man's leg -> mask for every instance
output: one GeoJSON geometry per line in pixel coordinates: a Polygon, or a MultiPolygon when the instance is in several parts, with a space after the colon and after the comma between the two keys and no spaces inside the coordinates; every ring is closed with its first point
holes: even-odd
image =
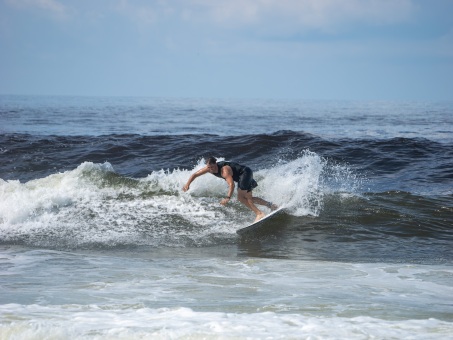
{"type": "Polygon", "coordinates": [[[258,197],[253,197],[253,200],[254,204],[257,204],[266,206],[272,210],[276,210],[278,207],[278,206],[270,202],[258,197]]]}
{"type": "Polygon", "coordinates": [[[252,195],[252,192],[247,192],[247,190],[243,190],[238,188],[238,200],[245,205],[250,209],[256,214],[256,217],[255,222],[258,221],[266,215],[254,205],[254,199],[252,195]]]}

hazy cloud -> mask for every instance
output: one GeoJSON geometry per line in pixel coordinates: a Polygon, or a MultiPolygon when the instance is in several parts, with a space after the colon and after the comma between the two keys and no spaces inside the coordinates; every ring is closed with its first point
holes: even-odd
{"type": "Polygon", "coordinates": [[[283,27],[285,30],[292,29],[314,29],[329,31],[345,23],[356,22],[376,24],[386,24],[407,20],[415,10],[415,6],[411,0],[215,0],[192,0],[158,1],[151,3],[128,0],[120,0],[119,7],[126,13],[134,15],[137,20],[153,21],[157,18],[164,19],[171,16],[175,19],[180,19],[186,22],[199,23],[208,22],[222,27],[239,28],[246,26],[257,27],[279,30],[283,27]]]}
{"type": "Polygon", "coordinates": [[[46,11],[50,13],[54,16],[60,18],[64,18],[68,13],[68,8],[60,2],[56,0],[6,0],[6,3],[13,7],[20,9],[38,9],[46,11]]]}
{"type": "Polygon", "coordinates": [[[36,9],[46,11],[59,18],[71,15],[84,15],[88,11],[93,17],[93,11],[97,11],[100,18],[112,11],[129,18],[136,25],[153,25],[168,22],[184,25],[200,25],[223,29],[255,29],[262,32],[283,33],[300,32],[306,30],[317,30],[325,32],[334,32],[343,26],[356,23],[377,24],[386,24],[400,22],[406,20],[412,16],[416,8],[413,0],[214,0],[159,0],[155,1],[133,0],[119,0],[113,1],[101,0],[93,1],[79,0],[75,1],[63,0],[3,0],[11,7],[19,9],[36,9]]]}
{"type": "Polygon", "coordinates": [[[272,18],[290,21],[295,24],[307,27],[324,29],[336,24],[348,21],[371,21],[375,23],[383,23],[399,21],[407,18],[415,8],[410,0],[224,0],[220,1],[200,0],[188,1],[194,6],[205,7],[211,18],[218,22],[225,23],[231,22],[242,24],[265,24],[267,19],[272,18]]]}

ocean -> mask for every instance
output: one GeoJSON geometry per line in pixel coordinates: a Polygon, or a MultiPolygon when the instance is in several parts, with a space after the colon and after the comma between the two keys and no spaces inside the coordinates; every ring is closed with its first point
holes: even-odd
{"type": "Polygon", "coordinates": [[[118,97],[2,96],[0,102],[0,339],[429,339],[451,339],[453,332],[453,102],[321,101],[118,97]],[[253,194],[285,208],[285,212],[273,218],[263,230],[240,237],[235,231],[253,221],[255,215],[234,198],[225,206],[218,204],[228,191],[226,182],[209,174],[196,179],[187,193],[181,189],[192,173],[202,167],[208,155],[250,166],[258,185],[253,194]]]}

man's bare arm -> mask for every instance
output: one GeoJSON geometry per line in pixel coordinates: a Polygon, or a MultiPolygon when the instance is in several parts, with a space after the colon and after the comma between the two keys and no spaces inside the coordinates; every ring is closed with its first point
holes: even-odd
{"type": "Polygon", "coordinates": [[[190,186],[191,183],[198,177],[205,174],[209,171],[207,167],[205,167],[192,174],[187,182],[183,187],[183,191],[185,192],[189,190],[190,186]]]}
{"type": "Polygon", "coordinates": [[[230,166],[225,166],[222,168],[222,172],[221,174],[224,179],[225,179],[229,187],[227,197],[224,198],[221,202],[222,205],[226,205],[230,199],[233,194],[235,186],[235,184],[233,178],[233,172],[230,166]]]}

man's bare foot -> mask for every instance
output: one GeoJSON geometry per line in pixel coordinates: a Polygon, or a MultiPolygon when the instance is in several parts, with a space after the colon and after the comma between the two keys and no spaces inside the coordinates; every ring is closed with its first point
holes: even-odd
{"type": "Polygon", "coordinates": [[[262,211],[261,213],[257,214],[256,218],[254,222],[255,223],[259,221],[260,220],[265,217],[265,215],[262,211]]]}
{"type": "Polygon", "coordinates": [[[279,207],[275,204],[271,203],[270,202],[269,207],[271,210],[272,211],[274,211],[278,209],[279,207]]]}

